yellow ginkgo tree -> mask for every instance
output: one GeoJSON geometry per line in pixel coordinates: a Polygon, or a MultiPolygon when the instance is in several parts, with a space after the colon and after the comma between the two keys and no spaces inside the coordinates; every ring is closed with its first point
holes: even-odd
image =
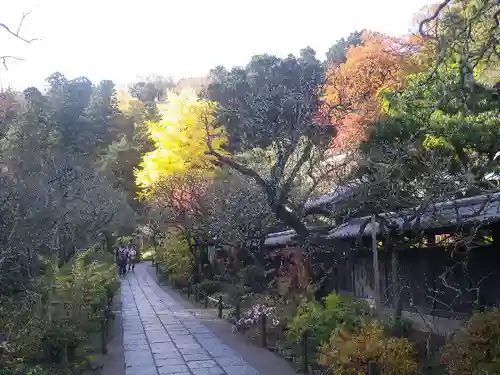
{"type": "Polygon", "coordinates": [[[136,172],[136,182],[146,196],[154,190],[155,185],[170,177],[177,176],[185,176],[189,174],[197,174],[210,175],[214,169],[214,158],[210,153],[207,142],[209,136],[213,148],[219,153],[224,153],[222,146],[225,142],[225,138],[222,129],[216,126],[214,117],[215,103],[200,99],[193,90],[185,90],[179,94],[173,93],[169,94],[165,103],[159,106],[162,119],[158,122],[147,123],[149,136],[154,143],[154,150],[145,154],[136,172]]]}

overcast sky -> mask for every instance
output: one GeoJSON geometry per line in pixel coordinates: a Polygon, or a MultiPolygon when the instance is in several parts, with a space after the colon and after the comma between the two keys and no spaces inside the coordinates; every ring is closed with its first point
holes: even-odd
{"type": "Polygon", "coordinates": [[[395,35],[406,33],[411,27],[412,16],[430,0],[310,0],[306,1],[256,0],[249,2],[234,0],[84,0],[3,0],[0,4],[0,21],[15,29],[23,11],[32,11],[21,32],[27,38],[35,37],[41,39],[26,46],[0,31],[0,55],[18,55],[26,60],[21,62],[9,61],[9,71],[0,70],[0,80],[4,88],[10,86],[20,89],[30,86],[43,87],[45,78],[53,72],[60,71],[68,77],[86,76],[94,82],[110,78],[120,85],[129,82],[141,75],[156,74],[178,78],[203,75],[216,65],[244,65],[253,54],[270,53],[283,56],[309,45],[315,49],[321,58],[336,40],[354,30],[366,28],[395,35]]]}

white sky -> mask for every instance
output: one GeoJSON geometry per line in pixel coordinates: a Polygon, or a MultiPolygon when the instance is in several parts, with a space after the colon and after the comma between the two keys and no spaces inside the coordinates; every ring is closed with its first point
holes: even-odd
{"type": "Polygon", "coordinates": [[[102,79],[111,79],[120,85],[132,81],[141,75],[156,74],[178,78],[204,75],[215,65],[235,66],[245,64],[253,54],[270,53],[282,56],[293,53],[308,45],[314,48],[321,57],[336,40],[352,31],[364,28],[400,35],[410,30],[412,15],[431,0],[319,0],[298,1],[272,0],[254,0],[249,2],[231,0],[0,0],[0,21],[15,29],[23,11],[33,10],[24,26],[22,35],[41,39],[28,45],[17,42],[0,29],[0,55],[17,55],[26,58],[23,62],[9,61],[9,70],[0,69],[0,80],[4,88],[10,86],[20,89],[30,86],[43,87],[45,78],[57,70],[69,77],[86,76],[95,83],[102,79]]]}

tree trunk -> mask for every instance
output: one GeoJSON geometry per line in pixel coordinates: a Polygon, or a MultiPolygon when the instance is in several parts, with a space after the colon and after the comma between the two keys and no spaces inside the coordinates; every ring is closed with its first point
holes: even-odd
{"type": "Polygon", "coordinates": [[[112,234],[108,231],[103,231],[103,233],[105,240],[105,245],[106,251],[113,254],[114,253],[113,248],[113,241],[112,234]]]}
{"type": "Polygon", "coordinates": [[[375,301],[377,313],[381,313],[380,283],[380,275],[379,268],[378,249],[376,228],[376,220],[375,215],[372,215],[371,224],[372,246],[373,260],[374,282],[375,301]]]}
{"type": "Polygon", "coordinates": [[[199,258],[199,254],[197,254],[197,246],[193,246],[193,239],[189,231],[185,231],[185,235],[188,245],[190,251],[194,259],[195,264],[194,265],[194,282],[197,283],[201,281],[201,263],[199,258]]]}

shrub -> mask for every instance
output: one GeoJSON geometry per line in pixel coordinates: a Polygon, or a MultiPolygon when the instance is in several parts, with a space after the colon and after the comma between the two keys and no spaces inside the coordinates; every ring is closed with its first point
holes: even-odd
{"type": "Polygon", "coordinates": [[[105,253],[97,247],[93,247],[86,251],[78,253],[75,260],[58,269],[54,262],[48,263],[42,276],[33,281],[29,289],[13,298],[0,297],[0,329],[2,333],[0,349],[0,367],[14,373],[22,368],[31,369],[27,373],[38,373],[45,370],[44,365],[37,371],[35,367],[30,367],[32,363],[47,364],[49,357],[43,358],[45,348],[57,353],[66,345],[76,347],[88,338],[89,333],[97,329],[98,321],[107,305],[108,301],[119,287],[119,283],[115,267],[113,254],[105,253]]]}
{"type": "Polygon", "coordinates": [[[402,318],[396,320],[395,318],[391,316],[383,320],[384,329],[389,335],[396,336],[408,337],[409,334],[412,327],[412,321],[402,318]]]}
{"type": "Polygon", "coordinates": [[[220,291],[221,287],[220,283],[214,280],[204,280],[200,283],[196,284],[195,288],[197,288],[199,292],[203,295],[211,295],[216,293],[220,291]]]}
{"type": "Polygon", "coordinates": [[[239,275],[238,275],[243,284],[249,286],[256,291],[261,291],[266,284],[265,270],[263,268],[256,265],[250,265],[240,270],[239,275]]]}
{"type": "Polygon", "coordinates": [[[174,288],[181,289],[187,287],[189,283],[189,280],[187,276],[183,274],[167,274],[168,279],[174,288]]]}
{"type": "Polygon", "coordinates": [[[155,249],[152,247],[144,249],[143,249],[140,254],[140,258],[142,261],[146,261],[151,260],[155,257],[156,253],[155,249]]]}
{"type": "Polygon", "coordinates": [[[238,303],[242,303],[245,298],[245,290],[243,286],[237,284],[227,285],[226,288],[228,296],[228,300],[230,304],[235,305],[238,303]]]}
{"type": "Polygon", "coordinates": [[[163,264],[165,271],[168,275],[182,275],[188,278],[192,270],[193,259],[187,242],[183,236],[177,233],[168,233],[165,242],[166,246],[158,248],[155,255],[155,261],[163,264]]]}
{"type": "Polygon", "coordinates": [[[320,360],[320,364],[328,367],[330,375],[349,375],[368,374],[368,363],[375,363],[379,369],[383,374],[400,375],[407,375],[416,374],[418,370],[418,365],[415,359],[415,351],[411,343],[405,338],[396,338],[387,336],[384,331],[382,324],[376,320],[368,320],[362,323],[358,333],[353,333],[345,327],[333,333],[330,341],[321,348],[320,360]]]}
{"type": "Polygon", "coordinates": [[[278,318],[275,313],[275,308],[266,306],[261,304],[256,304],[243,314],[240,320],[238,320],[235,324],[234,330],[241,331],[246,331],[252,327],[257,325],[261,323],[261,317],[265,314],[266,318],[266,322],[268,326],[273,327],[277,326],[280,322],[278,318]]]}
{"type": "Polygon", "coordinates": [[[40,300],[40,293],[44,291],[42,289],[34,291],[28,290],[23,293],[24,294],[13,297],[0,296],[0,330],[1,334],[0,351],[0,368],[11,370],[16,363],[16,359],[20,358],[36,360],[39,354],[43,337],[47,329],[46,321],[40,316],[36,300],[40,300]]]}
{"type": "Polygon", "coordinates": [[[364,302],[355,300],[345,297],[341,297],[335,294],[329,294],[325,300],[325,306],[316,301],[304,302],[298,307],[296,315],[291,320],[288,325],[287,339],[294,341],[298,343],[306,330],[309,331],[309,346],[314,353],[324,342],[329,340],[333,331],[341,327],[345,327],[352,330],[359,326],[364,318],[370,314],[369,308],[364,302]]]}
{"type": "Polygon", "coordinates": [[[134,239],[133,238],[132,236],[118,236],[115,241],[117,245],[126,244],[134,239]]]}
{"type": "Polygon", "coordinates": [[[496,309],[490,311],[481,313],[476,313],[468,320],[463,328],[456,332],[452,339],[441,349],[441,363],[445,365],[450,375],[491,375],[500,373],[500,310],[496,309]]]}

